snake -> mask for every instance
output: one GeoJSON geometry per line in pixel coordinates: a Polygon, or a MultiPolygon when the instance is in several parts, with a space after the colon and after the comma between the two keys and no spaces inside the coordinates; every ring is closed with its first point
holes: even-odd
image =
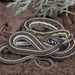
{"type": "Polygon", "coordinates": [[[7,40],[7,43],[0,46],[1,47],[0,51],[1,51],[5,48],[7,48],[12,52],[20,55],[24,55],[26,56],[20,59],[14,60],[7,60],[1,57],[0,56],[0,61],[7,64],[13,64],[17,63],[33,58],[33,59],[46,60],[47,61],[51,63],[51,66],[46,68],[39,65],[36,61],[36,60],[35,61],[36,65],[41,68],[48,69],[52,68],[53,64],[54,64],[52,60],[50,58],[57,60],[62,60],[67,58],[71,56],[75,53],[75,42],[73,36],[73,35],[70,31],[65,29],[60,23],[52,19],[44,18],[32,18],[28,20],[27,20],[23,26],[22,29],[22,31],[19,31],[12,34],[10,36],[7,40]],[[40,25],[43,26],[43,27],[51,30],[51,32],[42,32],[34,30],[33,31],[33,27],[36,25],[40,25]],[[18,45],[30,45],[34,46],[35,49],[19,48],[18,45]],[[61,51],[60,50],[60,45],[64,45],[63,44],[67,46],[67,48],[65,50],[61,51]]]}

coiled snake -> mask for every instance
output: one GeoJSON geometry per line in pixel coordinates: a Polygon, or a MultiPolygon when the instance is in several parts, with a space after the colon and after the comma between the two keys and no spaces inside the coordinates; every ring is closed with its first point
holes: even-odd
{"type": "Polygon", "coordinates": [[[45,18],[34,18],[27,20],[22,28],[22,31],[17,31],[19,32],[14,33],[8,38],[7,43],[1,45],[0,47],[0,51],[1,51],[5,48],[8,48],[11,52],[22,55],[26,55],[27,56],[20,59],[14,60],[7,60],[1,57],[0,56],[0,61],[4,63],[11,64],[13,64],[21,62],[32,58],[36,59],[45,60],[51,63],[52,64],[51,66],[46,68],[39,65],[36,61],[35,59],[35,61],[36,65],[40,67],[40,68],[49,69],[53,66],[53,62],[50,58],[58,60],[62,60],[69,57],[75,53],[75,49],[74,51],[75,46],[75,42],[73,36],[73,34],[69,31],[64,28],[60,23],[54,20],[45,18]],[[51,30],[51,32],[41,32],[34,30],[33,29],[33,28],[35,25],[39,25],[43,26],[43,27],[51,30]],[[19,48],[18,45],[32,45],[34,46],[36,50],[34,50],[23,48],[19,48]],[[68,47],[64,50],[62,51],[58,50],[60,49],[60,45],[62,45],[63,44],[67,46],[68,47]]]}

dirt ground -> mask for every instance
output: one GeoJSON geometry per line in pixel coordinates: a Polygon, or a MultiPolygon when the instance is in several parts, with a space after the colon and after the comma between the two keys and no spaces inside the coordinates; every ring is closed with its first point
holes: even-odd
{"type": "MultiPolygon", "coordinates": [[[[54,65],[51,69],[45,70],[47,69],[41,69],[35,65],[34,60],[35,59],[31,59],[14,65],[8,65],[1,62],[0,63],[0,75],[75,75],[75,54],[73,55],[67,59],[66,59],[63,61],[57,62],[59,61],[52,60],[54,61],[54,65]]],[[[14,14],[15,14],[16,9],[12,9],[12,7],[8,8],[6,8],[6,5],[10,2],[8,1],[13,1],[11,0],[5,0],[8,2],[2,2],[2,0],[0,0],[1,1],[0,4],[0,22],[2,25],[8,27],[3,29],[2,30],[0,34],[0,44],[5,42],[5,40],[1,37],[3,36],[7,39],[10,34],[6,33],[6,32],[4,33],[3,31],[11,31],[13,32],[20,31],[22,26],[27,19],[34,17],[36,17],[33,13],[32,11],[28,11],[19,16],[15,16],[14,14]]],[[[73,33],[74,39],[75,37],[75,16],[70,14],[69,14],[66,18],[65,13],[61,14],[57,13],[59,14],[57,16],[53,15],[50,17],[47,16],[46,18],[49,18],[54,19],[61,23],[64,27],[73,33]]],[[[11,59],[15,60],[13,59],[18,59],[23,57],[25,56],[17,55],[15,54],[10,52],[8,49],[4,49],[0,54],[0,56],[4,57],[3,58],[11,60],[11,59]]],[[[50,66],[48,62],[44,61],[39,61],[38,59],[38,63],[43,66],[50,66]]],[[[69,6],[69,10],[75,13],[75,5],[74,5],[70,7],[69,6]]],[[[38,27],[36,28],[40,31],[44,30],[40,27],[38,27]]],[[[32,46],[28,48],[33,49],[35,49],[32,46]]],[[[0,24],[0,31],[2,27],[0,24]]]]}

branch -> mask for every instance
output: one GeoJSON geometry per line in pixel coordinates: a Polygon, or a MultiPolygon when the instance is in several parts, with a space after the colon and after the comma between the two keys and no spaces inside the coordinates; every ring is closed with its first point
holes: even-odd
{"type": "MultiPolygon", "coordinates": [[[[66,13],[75,15],[75,13],[71,12],[72,11],[62,10],[63,12],[67,12],[66,13]]],[[[57,11],[62,11],[59,9],[57,9],[57,11]]]]}

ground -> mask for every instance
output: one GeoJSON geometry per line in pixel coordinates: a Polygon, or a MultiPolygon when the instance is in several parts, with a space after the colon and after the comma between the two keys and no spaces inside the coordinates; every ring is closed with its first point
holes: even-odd
{"type": "MultiPolygon", "coordinates": [[[[54,61],[54,66],[50,69],[49,70],[41,69],[35,65],[34,60],[32,59],[13,65],[2,64],[4,63],[0,62],[0,75],[75,75],[75,54],[69,58],[65,60],[60,62],[56,61],[54,61]]],[[[0,4],[0,22],[2,25],[7,27],[8,28],[3,28],[0,34],[0,44],[6,41],[1,37],[3,36],[7,39],[10,34],[5,32],[8,31],[13,32],[20,31],[22,26],[26,20],[29,20],[27,19],[34,17],[38,17],[32,13],[34,12],[28,10],[28,11],[25,12],[20,15],[16,16],[15,15],[16,7],[14,10],[12,7],[6,8],[6,5],[10,2],[8,1],[13,1],[11,0],[6,0],[7,2],[2,2],[2,0],[1,0],[0,1],[1,1],[0,4]]],[[[56,17],[54,14],[50,17],[47,16],[46,18],[49,18],[54,19],[61,23],[64,27],[73,33],[73,34],[75,38],[75,15],[69,14],[66,18],[65,13],[61,14],[57,13],[59,14],[56,17]]],[[[0,56],[4,57],[3,58],[11,60],[12,59],[18,59],[22,57],[25,57],[23,56],[17,55],[13,53],[11,53],[8,49],[4,49],[0,54],[0,56]]],[[[40,61],[38,59],[39,64],[41,64],[43,66],[49,66],[49,63],[48,62],[40,61]]],[[[69,10],[75,13],[75,5],[74,5],[70,7],[69,6],[69,10]]],[[[41,27],[37,27],[38,29],[38,30],[42,31],[43,29],[41,27]]],[[[2,27],[0,24],[0,31],[2,27]]],[[[32,49],[33,49],[32,45],[31,47],[28,47],[32,49]]],[[[4,1],[6,1],[4,0],[3,0],[4,1]]]]}

